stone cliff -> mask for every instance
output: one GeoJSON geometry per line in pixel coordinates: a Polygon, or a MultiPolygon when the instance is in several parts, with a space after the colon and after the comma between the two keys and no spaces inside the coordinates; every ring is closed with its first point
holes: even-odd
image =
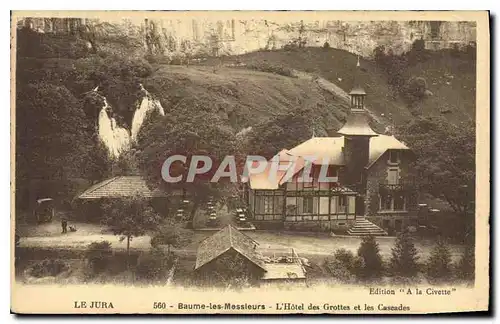
{"type": "Polygon", "coordinates": [[[96,34],[117,33],[130,38],[134,38],[143,43],[145,50],[155,54],[174,55],[178,54],[201,55],[235,55],[265,49],[279,49],[289,45],[321,47],[327,42],[332,47],[342,49],[367,57],[371,56],[375,47],[382,45],[396,53],[400,53],[409,50],[416,39],[423,39],[427,49],[436,50],[457,46],[463,47],[476,41],[475,23],[463,21],[342,21],[338,20],[306,21],[274,21],[262,19],[241,20],[235,19],[216,20],[212,19],[146,19],[132,20],[126,19],[109,22],[93,19],[71,18],[26,18],[18,22],[20,26],[27,26],[41,32],[70,33],[80,26],[91,26],[96,34]]]}

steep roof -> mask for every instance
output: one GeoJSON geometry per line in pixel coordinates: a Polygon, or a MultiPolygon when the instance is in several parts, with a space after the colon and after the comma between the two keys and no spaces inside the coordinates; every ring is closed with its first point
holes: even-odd
{"type": "Polygon", "coordinates": [[[387,150],[391,149],[406,150],[410,149],[403,143],[398,140],[393,136],[385,135],[378,135],[380,136],[370,138],[370,147],[369,160],[368,164],[365,168],[370,168],[387,150]]]}
{"type": "MultiPolygon", "coordinates": [[[[309,156],[317,157],[313,164],[318,165],[323,165],[325,160],[330,165],[345,165],[344,153],[343,149],[344,145],[344,136],[338,137],[314,137],[304,142],[289,150],[281,150],[274,158],[280,158],[280,164],[284,164],[294,158],[298,160],[292,173],[293,175],[303,169],[305,161],[303,158],[309,156]]],[[[386,135],[379,135],[370,138],[370,144],[369,161],[365,168],[370,168],[386,151],[391,149],[402,150],[410,150],[407,146],[398,140],[394,136],[386,135]]],[[[269,165],[263,172],[256,174],[250,174],[249,180],[251,189],[270,190],[275,190],[289,179],[284,177],[287,171],[280,171],[276,177],[270,177],[270,170],[269,165]]]]}
{"type": "Polygon", "coordinates": [[[77,197],[80,199],[90,199],[111,198],[128,197],[138,195],[148,198],[159,197],[167,197],[164,193],[159,190],[151,190],[147,187],[145,179],[140,176],[118,176],[103,181],[92,186],[77,197]]]}
{"type": "Polygon", "coordinates": [[[289,150],[290,154],[303,157],[308,156],[313,156],[317,158],[312,164],[322,165],[327,160],[329,165],[344,165],[344,155],[341,148],[344,146],[344,139],[341,135],[340,137],[314,137],[289,150]]]}
{"type": "Polygon", "coordinates": [[[231,225],[229,225],[202,241],[198,247],[195,269],[196,270],[213,260],[232,248],[251,262],[266,271],[265,266],[261,255],[257,252],[255,248],[258,243],[248,236],[239,231],[231,225]]]}
{"type": "MultiPolygon", "coordinates": [[[[290,151],[283,149],[268,161],[266,163],[266,167],[263,172],[255,174],[251,174],[249,178],[250,186],[252,189],[269,190],[276,190],[283,182],[287,180],[285,176],[288,170],[287,165],[291,167],[293,164],[294,169],[290,175],[294,175],[298,172],[303,169],[305,162],[303,158],[297,155],[289,153],[290,151]],[[278,162],[280,167],[273,176],[274,171],[272,168],[272,162],[278,162]]],[[[260,163],[256,161],[253,166],[256,169],[260,163]]]]}
{"type": "Polygon", "coordinates": [[[375,136],[379,135],[369,126],[369,118],[367,112],[363,109],[351,109],[350,113],[347,117],[346,123],[344,125],[338,132],[339,134],[351,136],[375,136]]]}

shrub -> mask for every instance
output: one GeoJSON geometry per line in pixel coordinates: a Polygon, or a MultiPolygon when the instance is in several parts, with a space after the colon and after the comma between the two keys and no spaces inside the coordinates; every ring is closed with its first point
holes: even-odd
{"type": "Polygon", "coordinates": [[[440,239],[434,247],[431,252],[431,256],[427,262],[427,275],[431,280],[438,281],[446,281],[450,279],[451,273],[451,254],[449,248],[444,240],[440,239]]]}
{"type": "Polygon", "coordinates": [[[330,47],[330,45],[326,40],[324,44],[323,45],[324,50],[325,49],[329,49],[330,47]]]}
{"type": "Polygon", "coordinates": [[[414,245],[413,239],[408,232],[402,232],[397,238],[395,245],[392,249],[392,254],[390,262],[390,268],[391,272],[394,276],[407,277],[413,277],[417,275],[418,271],[418,267],[417,260],[418,260],[417,251],[414,245]]]}
{"type": "Polygon", "coordinates": [[[407,82],[406,91],[406,97],[409,101],[410,103],[414,103],[421,100],[425,97],[427,88],[427,84],[425,79],[421,77],[413,77],[407,82]]]}
{"type": "Polygon", "coordinates": [[[290,51],[297,50],[300,46],[300,44],[296,41],[298,40],[293,40],[283,46],[283,49],[286,51],[290,51]]]}
{"type": "Polygon", "coordinates": [[[246,66],[250,69],[251,69],[259,71],[277,74],[290,77],[294,77],[294,74],[292,69],[279,65],[274,65],[263,62],[260,62],[255,64],[249,65],[246,66]]]}
{"type": "Polygon", "coordinates": [[[378,244],[373,236],[364,236],[361,243],[357,253],[360,258],[360,262],[356,265],[355,271],[358,278],[362,280],[372,281],[381,278],[384,270],[383,263],[380,253],[379,245],[378,244]]]}
{"type": "Polygon", "coordinates": [[[425,41],[422,39],[418,39],[413,42],[412,47],[412,49],[407,53],[402,55],[406,55],[410,64],[415,64],[419,62],[423,62],[426,61],[429,57],[429,51],[425,49],[425,41]]]}
{"type": "Polygon", "coordinates": [[[476,59],[476,43],[474,42],[472,42],[466,46],[465,49],[466,56],[468,60],[475,61],[476,59]]]}
{"type": "Polygon", "coordinates": [[[385,47],[382,45],[380,45],[375,48],[373,52],[373,56],[376,64],[384,68],[385,68],[386,63],[386,59],[387,57],[385,53],[385,47]]]}
{"type": "Polygon", "coordinates": [[[343,282],[350,282],[355,278],[354,274],[354,270],[358,260],[352,252],[345,249],[339,249],[335,251],[333,257],[325,258],[324,265],[325,269],[335,278],[343,282]]]}
{"type": "Polygon", "coordinates": [[[165,253],[164,249],[158,248],[152,248],[149,254],[144,254],[139,258],[137,266],[135,270],[136,279],[140,280],[153,281],[159,280],[166,279],[167,271],[171,268],[173,263],[173,259],[172,254],[165,253]]]}
{"type": "Polygon", "coordinates": [[[100,242],[93,242],[89,244],[85,253],[86,258],[92,274],[97,274],[103,272],[108,267],[111,256],[112,255],[111,244],[109,241],[102,241],[100,242]]]}
{"type": "Polygon", "coordinates": [[[170,62],[170,57],[162,54],[154,54],[148,53],[150,54],[145,55],[145,59],[151,64],[169,64],[170,62]]]}
{"type": "Polygon", "coordinates": [[[425,49],[425,41],[422,39],[418,39],[414,41],[412,45],[412,51],[417,52],[423,52],[425,49]]]}
{"type": "Polygon", "coordinates": [[[32,266],[30,270],[30,274],[35,277],[40,278],[50,276],[56,276],[69,268],[67,264],[63,261],[58,259],[46,259],[36,263],[32,266]]]}
{"type": "Polygon", "coordinates": [[[475,251],[473,245],[467,245],[463,254],[461,258],[456,266],[456,275],[458,279],[470,281],[474,280],[475,276],[475,251]]]}

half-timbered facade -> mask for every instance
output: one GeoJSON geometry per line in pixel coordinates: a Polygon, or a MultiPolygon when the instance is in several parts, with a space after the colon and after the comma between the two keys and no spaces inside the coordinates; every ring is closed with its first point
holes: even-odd
{"type": "MultiPolygon", "coordinates": [[[[381,232],[398,231],[417,222],[417,197],[415,187],[408,179],[409,170],[413,155],[408,147],[391,135],[378,134],[369,125],[369,116],[364,107],[366,92],[358,87],[351,91],[351,111],[343,127],[337,131],[337,137],[313,137],[289,150],[283,149],[271,161],[279,161],[280,171],[274,177],[270,167],[258,174],[250,174],[247,197],[252,220],[257,227],[283,227],[287,229],[332,230],[337,229],[351,230],[357,226],[364,228],[367,221],[381,232]],[[322,181],[320,174],[322,166],[327,170],[328,181],[322,181]],[[287,170],[287,166],[292,159],[298,161],[292,166],[294,170],[287,170]],[[310,181],[304,181],[304,171],[310,175],[310,181]],[[288,171],[293,177],[284,175],[288,171]]],[[[360,232],[353,229],[354,234],[360,232]]]]}

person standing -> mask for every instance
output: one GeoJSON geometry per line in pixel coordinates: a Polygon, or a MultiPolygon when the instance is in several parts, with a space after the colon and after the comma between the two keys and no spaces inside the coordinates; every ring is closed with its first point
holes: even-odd
{"type": "Polygon", "coordinates": [[[67,219],[64,217],[61,218],[62,233],[67,233],[67,219]]]}

